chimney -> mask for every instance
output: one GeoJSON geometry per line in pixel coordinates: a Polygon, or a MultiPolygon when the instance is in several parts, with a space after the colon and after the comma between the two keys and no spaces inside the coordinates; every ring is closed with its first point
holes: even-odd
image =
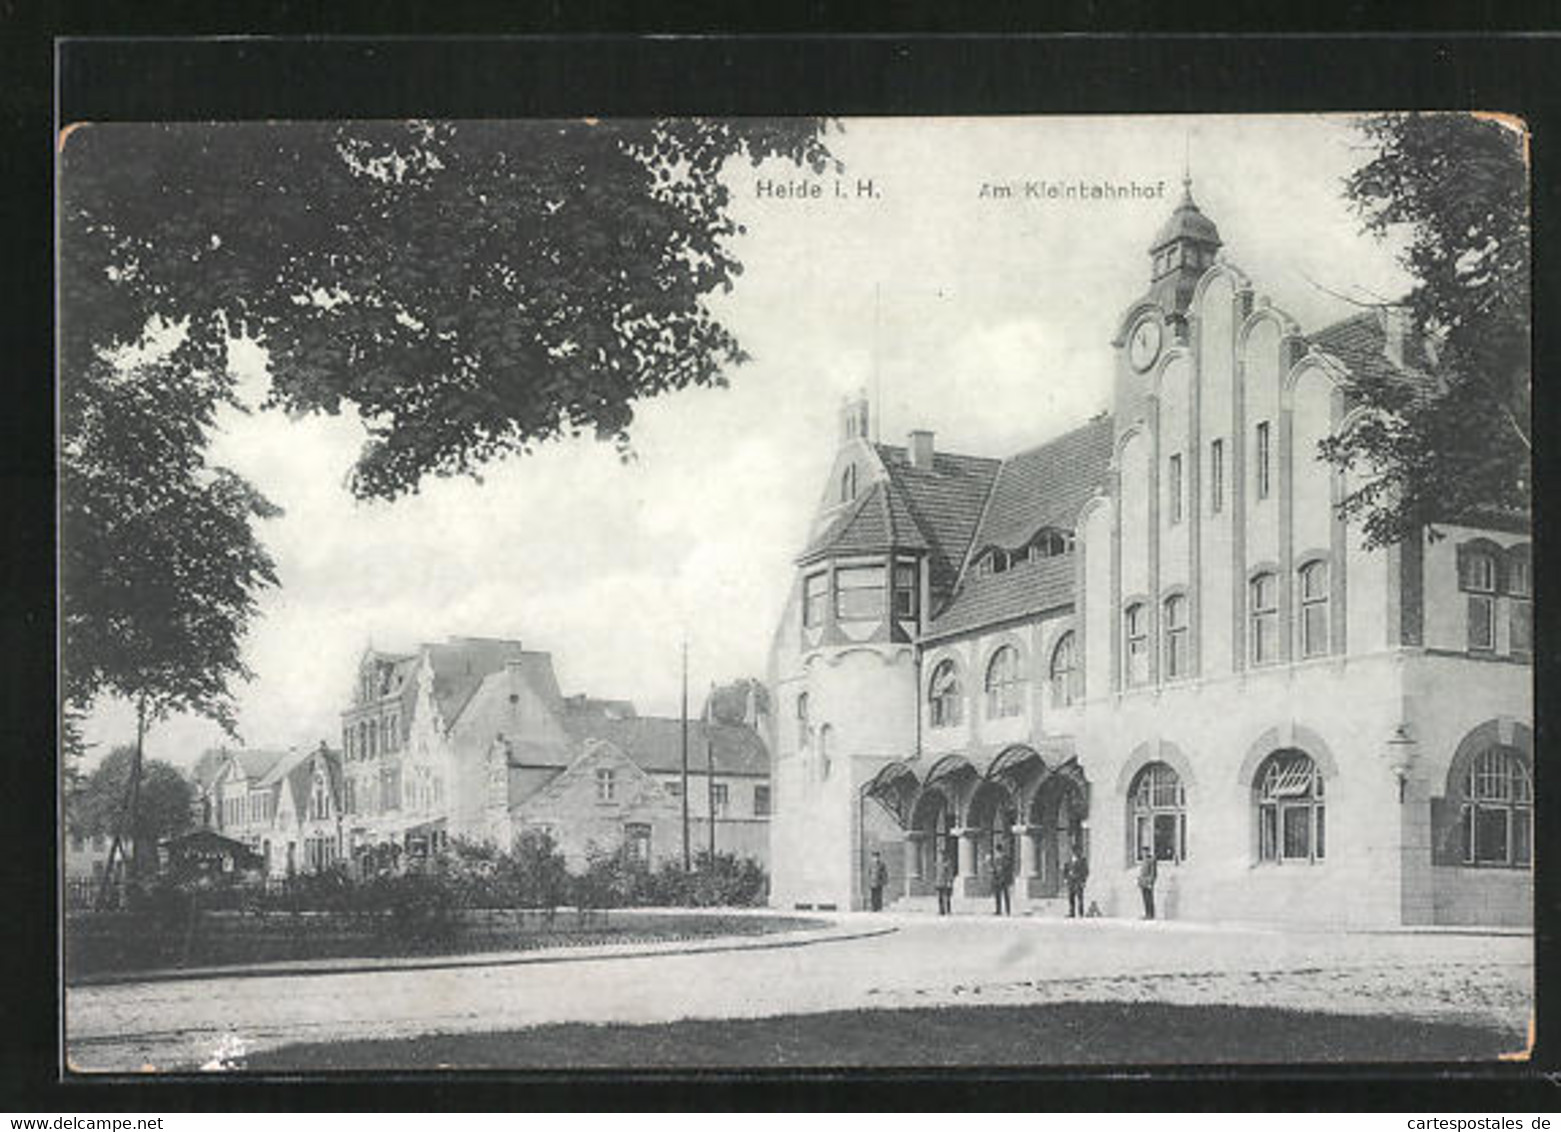
{"type": "Polygon", "coordinates": [[[934,461],[934,432],[930,430],[914,430],[909,433],[907,448],[911,465],[918,469],[931,471],[934,461]]]}
{"type": "Polygon", "coordinates": [[[1395,367],[1405,368],[1404,350],[1408,332],[1409,312],[1404,306],[1389,306],[1382,308],[1382,320],[1384,335],[1384,354],[1395,367]]]}

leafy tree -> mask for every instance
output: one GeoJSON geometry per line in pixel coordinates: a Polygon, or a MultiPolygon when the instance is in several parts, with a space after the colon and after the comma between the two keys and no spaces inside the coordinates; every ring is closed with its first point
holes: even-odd
{"type": "Polygon", "coordinates": [[[88,835],[128,838],[150,845],[188,829],[193,823],[191,808],[193,793],[191,786],[174,766],[158,760],[147,760],[141,769],[140,800],[133,829],[129,823],[124,804],[137,754],[135,747],[124,745],[115,748],[84,779],[68,810],[68,820],[73,831],[88,835]]]}
{"type": "Polygon", "coordinates": [[[1464,114],[1383,114],[1364,119],[1363,128],[1377,155],[1348,178],[1345,189],[1372,234],[1406,236],[1402,262],[1417,282],[1405,301],[1414,337],[1430,345],[1420,362],[1431,382],[1407,382],[1390,373],[1353,375],[1351,394],[1369,410],[1324,445],[1324,455],[1338,467],[1364,470],[1365,481],[1342,501],[1346,515],[1361,518],[1370,545],[1393,544],[1439,522],[1479,522],[1495,514],[1527,514],[1530,506],[1530,235],[1526,138],[1505,123],[1464,114]]]}
{"type": "Polygon", "coordinates": [[[710,692],[709,711],[712,719],[719,723],[739,725],[745,722],[751,709],[756,716],[766,714],[769,709],[768,692],[762,682],[751,678],[741,678],[728,684],[716,686],[710,692]]]}
{"type": "Polygon", "coordinates": [[[358,411],[370,435],[350,479],[358,496],[392,498],[415,489],[425,474],[475,473],[485,460],[587,429],[627,450],[635,401],[689,385],[718,385],[745,353],[704,304],[742,271],[725,242],[738,231],[720,173],[730,157],[779,157],[825,167],[822,121],[677,121],[511,123],[83,124],[64,135],[59,166],[63,683],[67,710],[83,710],[101,693],[127,696],[138,708],[138,749],[148,723],[176,710],[204,714],[233,729],[233,682],[247,677],[239,649],[262,590],[277,583],[272,562],[254,534],[254,522],[278,512],[243,478],[205,461],[207,435],[219,407],[240,407],[228,348],[244,337],[265,348],[272,383],[267,404],[295,412],[358,411]]]}
{"type": "Polygon", "coordinates": [[[150,326],[178,327],[177,365],[223,376],[230,338],[247,335],[268,352],[273,402],[295,412],[358,409],[370,433],[351,480],[359,496],[391,498],[413,489],[429,473],[473,473],[489,458],[586,429],[626,447],[636,400],[690,385],[717,385],[745,353],[704,304],[708,294],[729,288],[742,269],[725,242],[740,229],[727,214],[729,191],[719,177],[729,158],[779,157],[826,168],[821,119],[668,121],[464,122],[84,126],[68,134],[62,157],[62,346],[68,380],[101,353],[142,343],[150,326]]]}

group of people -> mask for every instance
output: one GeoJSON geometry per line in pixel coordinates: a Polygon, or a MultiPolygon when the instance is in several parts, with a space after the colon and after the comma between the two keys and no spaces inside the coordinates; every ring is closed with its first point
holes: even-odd
{"type": "MultiPolygon", "coordinates": [[[[1013,915],[1013,862],[1004,843],[998,842],[991,854],[991,892],[994,904],[993,915],[1013,915]]],[[[1068,919],[1084,916],[1083,889],[1090,879],[1090,864],[1075,845],[1063,865],[1063,884],[1068,890],[1068,919]]],[[[1155,882],[1159,875],[1154,853],[1144,849],[1138,855],[1138,891],[1144,900],[1144,920],[1155,920],[1155,882]]],[[[945,917],[954,910],[954,853],[938,853],[937,877],[938,915],[945,917]]],[[[874,850],[873,861],[868,868],[868,890],[874,912],[884,911],[884,889],[888,884],[888,868],[882,855],[874,850]]]]}
{"type": "MultiPolygon", "coordinates": [[[[1075,844],[1062,868],[1062,878],[1068,894],[1068,918],[1085,917],[1084,894],[1090,867],[1075,844]]],[[[991,864],[991,876],[996,915],[1011,915],[1011,891],[1014,872],[1013,863],[1006,846],[1000,842],[994,847],[991,864]]],[[[945,850],[937,855],[935,881],[939,916],[951,914],[955,871],[952,854],[945,850]]],[[[1157,880],[1157,864],[1154,852],[1141,850],[1137,881],[1143,904],[1143,919],[1155,919],[1154,891],[1157,880]]],[[[882,911],[884,890],[888,882],[888,870],[880,852],[874,850],[868,878],[871,910],[882,911]]]]}

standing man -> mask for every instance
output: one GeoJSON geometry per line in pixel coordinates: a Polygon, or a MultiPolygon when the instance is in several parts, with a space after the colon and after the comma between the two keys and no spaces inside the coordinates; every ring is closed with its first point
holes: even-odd
{"type": "Polygon", "coordinates": [[[1154,888],[1157,878],[1157,864],[1152,847],[1145,847],[1140,850],[1141,859],[1138,874],[1138,883],[1141,893],[1144,911],[1143,920],[1155,920],[1154,888]]]}
{"type": "Polygon", "coordinates": [[[1011,914],[1010,888],[1012,880],[1012,863],[1007,850],[1006,844],[1000,841],[994,848],[992,861],[993,889],[995,901],[995,915],[1011,914]]]}
{"type": "Polygon", "coordinates": [[[938,908],[940,916],[951,914],[951,899],[954,880],[953,864],[950,851],[945,847],[937,856],[936,877],[936,886],[938,898],[938,908]]]}
{"type": "Polygon", "coordinates": [[[888,880],[888,871],[879,851],[873,851],[869,872],[869,882],[871,906],[871,910],[875,912],[882,910],[883,892],[888,880]]]}
{"type": "Polygon", "coordinates": [[[1063,866],[1063,877],[1068,893],[1068,918],[1084,917],[1085,913],[1084,891],[1088,876],[1088,863],[1080,854],[1078,845],[1074,844],[1071,850],[1069,859],[1063,866]]]}

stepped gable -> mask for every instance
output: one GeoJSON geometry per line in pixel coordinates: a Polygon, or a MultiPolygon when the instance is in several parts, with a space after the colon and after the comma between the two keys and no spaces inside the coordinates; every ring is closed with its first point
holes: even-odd
{"type": "Polygon", "coordinates": [[[1074,559],[1071,553],[1038,560],[1022,560],[1001,573],[984,574],[972,567],[982,551],[993,546],[1016,551],[1026,545],[1038,532],[1048,527],[1072,534],[1082,505],[1104,489],[1113,446],[1113,421],[1104,414],[1067,434],[1002,462],[956,593],[932,621],[928,637],[948,635],[1023,617],[1068,604],[1074,600],[1074,559]]]}
{"type": "MultiPolygon", "coordinates": [[[[921,536],[929,553],[932,588],[944,591],[954,585],[1001,462],[995,459],[936,452],[931,469],[914,467],[904,447],[879,444],[874,447],[887,473],[893,514],[904,514],[921,536]]],[[[903,541],[900,546],[916,546],[903,541]]]]}

